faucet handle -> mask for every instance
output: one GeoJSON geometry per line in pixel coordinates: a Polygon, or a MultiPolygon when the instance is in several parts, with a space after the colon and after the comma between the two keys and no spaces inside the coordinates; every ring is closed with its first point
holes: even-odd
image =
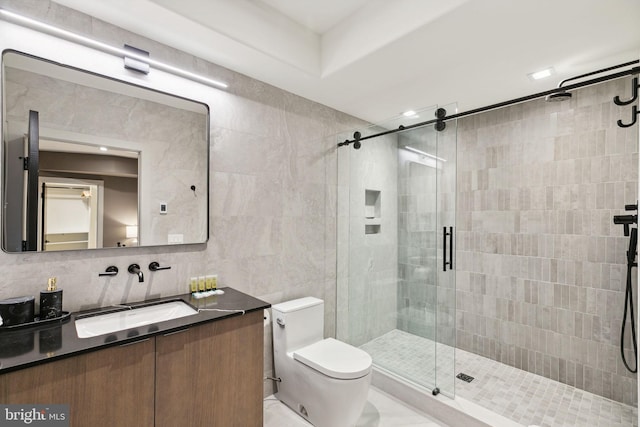
{"type": "Polygon", "coordinates": [[[171,266],[162,267],[161,268],[159,263],[155,261],[154,261],[149,264],[149,270],[152,271],[164,270],[171,269],[171,266]]]}
{"type": "Polygon", "coordinates": [[[100,273],[99,272],[99,276],[114,276],[118,274],[119,269],[115,266],[111,265],[113,266],[108,266],[105,271],[106,272],[100,273]]]}

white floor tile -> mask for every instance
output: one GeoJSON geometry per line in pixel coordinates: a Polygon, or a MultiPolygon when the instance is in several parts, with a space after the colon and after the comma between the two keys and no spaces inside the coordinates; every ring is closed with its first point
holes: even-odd
{"type": "MultiPolygon", "coordinates": [[[[355,427],[447,427],[447,426],[426,415],[419,412],[374,387],[370,387],[367,403],[359,420],[355,427]]],[[[264,400],[264,427],[310,427],[309,423],[279,401],[274,396],[270,396],[264,400]]]]}

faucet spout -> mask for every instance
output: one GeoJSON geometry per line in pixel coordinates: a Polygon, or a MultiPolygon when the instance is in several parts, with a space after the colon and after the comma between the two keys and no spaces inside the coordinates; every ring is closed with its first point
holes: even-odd
{"type": "Polygon", "coordinates": [[[132,274],[136,274],[138,277],[138,281],[140,282],[144,282],[144,276],[138,264],[131,264],[128,268],[128,272],[132,274]]]}

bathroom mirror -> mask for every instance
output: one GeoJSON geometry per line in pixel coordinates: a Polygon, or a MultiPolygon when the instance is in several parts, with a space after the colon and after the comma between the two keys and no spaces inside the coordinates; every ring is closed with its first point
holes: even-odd
{"type": "Polygon", "coordinates": [[[2,247],[5,252],[50,251],[202,243],[208,240],[209,112],[205,104],[56,63],[9,49],[2,54],[2,158],[2,247]]]}

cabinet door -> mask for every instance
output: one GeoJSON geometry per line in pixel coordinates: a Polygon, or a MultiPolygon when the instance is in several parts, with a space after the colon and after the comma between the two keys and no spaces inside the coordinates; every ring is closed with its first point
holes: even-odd
{"type": "Polygon", "coordinates": [[[127,345],[114,347],[46,363],[6,374],[0,376],[0,402],[22,404],[68,404],[70,409],[70,424],[75,427],[154,426],[154,340],[151,339],[127,345]]]}
{"type": "Polygon", "coordinates": [[[156,427],[187,426],[261,427],[263,423],[262,391],[263,387],[263,319],[262,310],[213,322],[156,338],[156,427]]]}

